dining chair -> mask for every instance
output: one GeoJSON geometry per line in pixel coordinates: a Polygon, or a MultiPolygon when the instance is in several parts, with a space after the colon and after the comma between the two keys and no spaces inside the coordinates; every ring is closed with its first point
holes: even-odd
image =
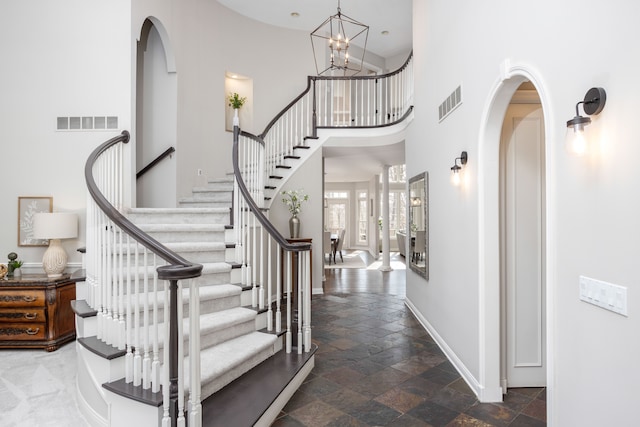
{"type": "Polygon", "coordinates": [[[345,233],[345,229],[343,229],[339,231],[338,237],[334,249],[334,263],[336,263],[336,254],[339,253],[342,262],[344,262],[343,259],[342,249],[343,247],[345,233]]]}
{"type": "Polygon", "coordinates": [[[426,233],[425,229],[420,231],[416,231],[415,238],[414,249],[413,247],[412,258],[415,263],[416,262],[421,261],[425,250],[426,250],[426,233]]]}

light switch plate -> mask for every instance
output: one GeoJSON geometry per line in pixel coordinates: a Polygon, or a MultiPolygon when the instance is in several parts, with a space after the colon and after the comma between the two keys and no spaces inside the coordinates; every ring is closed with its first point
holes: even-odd
{"type": "Polygon", "coordinates": [[[622,315],[627,316],[627,288],[625,287],[613,284],[583,276],[579,277],[579,290],[580,300],[584,301],[602,308],[622,315]]]}

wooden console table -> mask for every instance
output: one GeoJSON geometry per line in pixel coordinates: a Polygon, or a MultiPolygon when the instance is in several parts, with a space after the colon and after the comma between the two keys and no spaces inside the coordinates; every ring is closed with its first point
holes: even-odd
{"type": "Polygon", "coordinates": [[[24,275],[19,279],[0,279],[0,348],[43,348],[47,351],[54,351],[62,344],[75,339],[75,318],[71,306],[71,301],[75,299],[75,280],[68,275],[64,275],[59,278],[51,279],[44,275],[24,275]]]}

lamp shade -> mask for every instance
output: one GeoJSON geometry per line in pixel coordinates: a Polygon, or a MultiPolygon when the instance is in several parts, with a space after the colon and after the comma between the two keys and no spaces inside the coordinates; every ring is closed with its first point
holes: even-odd
{"type": "Polygon", "coordinates": [[[76,238],[78,235],[78,219],[77,214],[71,213],[36,213],[33,218],[33,237],[37,239],[61,239],[76,238]]]}

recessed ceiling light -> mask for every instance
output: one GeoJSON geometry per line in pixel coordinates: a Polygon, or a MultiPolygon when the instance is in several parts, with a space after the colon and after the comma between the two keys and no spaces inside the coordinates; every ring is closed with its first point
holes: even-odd
{"type": "Polygon", "coordinates": [[[389,35],[389,31],[388,30],[385,30],[381,31],[381,34],[387,36],[385,35],[389,35]]]}
{"type": "Polygon", "coordinates": [[[296,18],[300,16],[298,12],[292,12],[291,11],[290,16],[296,18]]]}

